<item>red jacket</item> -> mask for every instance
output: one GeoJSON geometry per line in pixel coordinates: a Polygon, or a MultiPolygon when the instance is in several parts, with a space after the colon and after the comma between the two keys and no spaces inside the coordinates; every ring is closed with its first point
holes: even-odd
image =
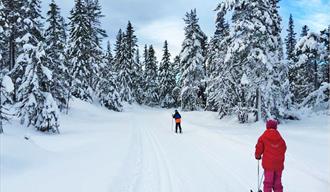
{"type": "Polygon", "coordinates": [[[286,144],[284,140],[280,134],[276,129],[267,129],[260,137],[257,144],[256,145],[255,157],[259,160],[262,154],[262,165],[265,170],[270,171],[276,171],[283,170],[284,168],[284,164],[286,148],[286,144]]]}

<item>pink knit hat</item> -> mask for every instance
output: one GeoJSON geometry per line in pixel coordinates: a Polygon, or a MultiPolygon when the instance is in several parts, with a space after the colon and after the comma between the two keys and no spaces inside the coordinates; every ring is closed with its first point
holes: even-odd
{"type": "Polygon", "coordinates": [[[277,129],[277,125],[278,125],[277,121],[273,119],[269,119],[271,120],[267,120],[266,124],[266,128],[269,129],[277,129]]]}

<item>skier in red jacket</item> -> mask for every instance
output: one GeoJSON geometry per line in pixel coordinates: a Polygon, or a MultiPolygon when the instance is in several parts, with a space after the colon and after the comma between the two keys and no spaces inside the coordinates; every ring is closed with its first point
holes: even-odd
{"type": "Polygon", "coordinates": [[[256,145],[255,156],[256,159],[259,160],[262,158],[262,165],[264,169],[264,192],[270,192],[274,189],[274,192],[283,192],[283,187],[281,181],[282,172],[284,168],[284,163],[286,148],[286,144],[284,140],[280,134],[277,129],[277,120],[268,120],[266,124],[266,130],[260,137],[256,145]]]}

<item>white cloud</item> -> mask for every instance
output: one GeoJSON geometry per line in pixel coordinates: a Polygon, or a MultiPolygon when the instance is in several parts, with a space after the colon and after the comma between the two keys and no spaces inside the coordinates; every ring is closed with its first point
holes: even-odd
{"type": "Polygon", "coordinates": [[[330,14],[328,13],[323,13],[321,12],[299,20],[299,23],[302,25],[306,25],[308,26],[317,32],[324,29],[329,25],[330,25],[330,14]]]}
{"type": "Polygon", "coordinates": [[[296,0],[300,14],[298,17],[298,21],[300,25],[308,25],[312,30],[316,32],[325,29],[330,23],[330,13],[329,15],[330,9],[330,1],[320,0],[296,0]]]}
{"type": "Polygon", "coordinates": [[[137,35],[140,39],[144,41],[140,43],[145,42],[149,44],[153,44],[154,48],[155,48],[158,60],[160,60],[162,55],[163,44],[165,40],[167,40],[169,44],[169,48],[172,55],[172,58],[178,54],[179,54],[181,48],[181,44],[184,38],[184,29],[183,31],[184,25],[182,19],[174,18],[166,18],[164,19],[156,20],[149,23],[140,28],[137,29],[137,35]]]}

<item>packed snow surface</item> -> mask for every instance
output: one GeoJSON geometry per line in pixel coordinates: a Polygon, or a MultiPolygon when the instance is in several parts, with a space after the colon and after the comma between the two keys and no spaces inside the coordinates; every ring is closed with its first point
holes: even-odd
{"type": "MultiPolygon", "coordinates": [[[[4,127],[5,133],[0,136],[1,142],[1,167],[0,192],[69,192],[73,191],[82,192],[217,192],[243,192],[252,189],[256,190],[257,180],[257,162],[254,158],[254,149],[256,141],[265,128],[264,123],[238,124],[234,118],[219,120],[214,112],[182,112],[183,122],[183,135],[173,134],[171,114],[173,110],[156,109],[134,106],[126,106],[126,112],[120,113],[112,112],[94,105],[75,100],[69,115],[62,115],[60,131],[61,135],[49,135],[35,132],[32,128],[24,128],[14,121],[4,127]]],[[[283,173],[283,183],[286,191],[294,192],[329,191],[330,187],[330,134],[329,121],[326,116],[315,116],[299,121],[287,121],[278,126],[287,143],[288,149],[286,155],[285,169],[283,173]]]]}

